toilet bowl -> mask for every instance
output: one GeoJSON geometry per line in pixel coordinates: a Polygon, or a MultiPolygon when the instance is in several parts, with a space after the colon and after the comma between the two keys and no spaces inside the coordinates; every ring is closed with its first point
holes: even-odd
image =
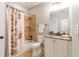
{"type": "Polygon", "coordinates": [[[32,47],[32,53],[33,51],[32,56],[35,57],[39,57],[39,55],[41,51],[40,46],[41,48],[41,43],[39,42],[35,42],[37,43],[33,43],[31,47],[32,47]]]}
{"type": "Polygon", "coordinates": [[[38,48],[42,45],[41,44],[40,42],[37,42],[32,44],[32,49],[38,48]]]}
{"type": "Polygon", "coordinates": [[[42,50],[42,46],[41,45],[43,41],[43,36],[39,36],[38,38],[38,42],[33,43],[31,47],[32,47],[32,52],[33,50],[32,56],[35,57],[39,57],[41,54],[42,50]]]}

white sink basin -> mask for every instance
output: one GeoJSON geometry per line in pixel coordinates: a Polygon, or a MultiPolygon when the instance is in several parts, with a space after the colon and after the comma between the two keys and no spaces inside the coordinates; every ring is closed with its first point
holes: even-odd
{"type": "Polygon", "coordinates": [[[38,48],[42,45],[41,44],[40,42],[36,42],[32,44],[32,49],[37,48],[38,48]]]}

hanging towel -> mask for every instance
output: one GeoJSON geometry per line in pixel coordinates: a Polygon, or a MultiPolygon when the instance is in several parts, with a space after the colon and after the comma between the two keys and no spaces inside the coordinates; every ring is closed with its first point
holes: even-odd
{"type": "Polygon", "coordinates": [[[44,31],[44,24],[40,24],[39,27],[39,33],[43,33],[44,31]]]}

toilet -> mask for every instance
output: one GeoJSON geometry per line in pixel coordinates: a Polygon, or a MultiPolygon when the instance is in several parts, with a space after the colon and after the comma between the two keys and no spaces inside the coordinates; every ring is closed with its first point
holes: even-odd
{"type": "Polygon", "coordinates": [[[42,52],[42,48],[41,44],[43,43],[43,37],[44,36],[40,35],[39,34],[37,42],[33,43],[32,46],[31,46],[33,51],[32,56],[35,57],[40,57],[42,53],[40,52],[42,52]]]}

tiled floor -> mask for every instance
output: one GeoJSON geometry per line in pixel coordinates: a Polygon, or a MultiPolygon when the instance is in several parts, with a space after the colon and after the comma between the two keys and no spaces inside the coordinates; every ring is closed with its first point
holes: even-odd
{"type": "Polygon", "coordinates": [[[18,56],[20,57],[32,57],[32,50],[27,50],[29,51],[26,51],[22,54],[18,56]]]}

